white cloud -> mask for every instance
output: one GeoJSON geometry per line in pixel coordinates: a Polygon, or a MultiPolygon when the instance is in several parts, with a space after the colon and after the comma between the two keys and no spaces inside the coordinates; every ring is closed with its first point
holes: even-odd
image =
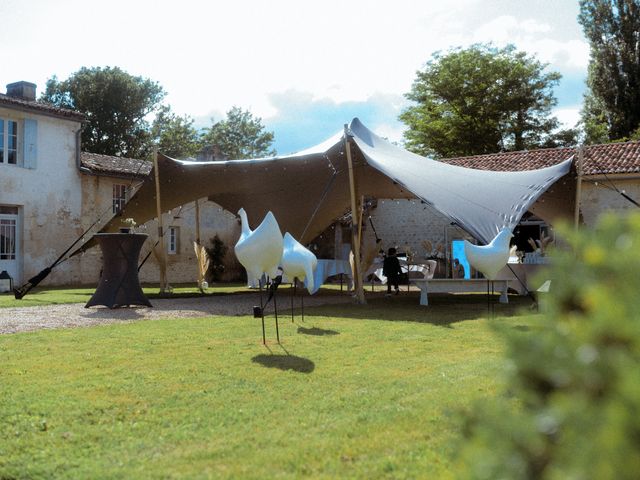
{"type": "Polygon", "coordinates": [[[390,138],[397,134],[396,115],[404,93],[408,92],[417,72],[434,52],[477,42],[514,43],[520,49],[535,54],[554,69],[586,70],[588,46],[577,32],[574,7],[560,6],[554,10],[537,8],[537,3],[522,9],[524,2],[467,0],[448,2],[429,0],[398,0],[392,3],[382,0],[327,0],[323,2],[237,0],[232,2],[112,0],[108,3],[82,0],[65,0],[64,5],[46,0],[1,0],[0,15],[3,21],[0,56],[0,86],[17,80],[35,81],[42,92],[46,79],[55,74],[62,80],[83,66],[119,66],[130,73],[157,80],[169,94],[167,100],[178,114],[187,114],[199,119],[220,118],[234,105],[251,110],[256,116],[272,119],[295,115],[303,101],[317,107],[332,101],[343,112],[374,102],[380,125],[390,138]],[[279,95],[295,95],[287,102],[276,103],[279,95]],[[387,111],[379,105],[390,101],[387,111]],[[390,95],[384,102],[380,95],[390,95]]]}
{"type": "Polygon", "coordinates": [[[554,69],[573,68],[586,69],[589,59],[589,45],[584,39],[561,40],[553,37],[552,27],[548,24],[530,18],[518,19],[513,16],[503,15],[480,26],[474,31],[471,38],[473,42],[492,42],[498,46],[504,46],[508,44],[514,44],[519,49],[536,55],[542,62],[551,64],[554,69]]]}
{"type": "Polygon", "coordinates": [[[581,106],[575,106],[573,107],[559,108],[554,110],[553,115],[557,117],[561,124],[561,128],[575,128],[576,124],[580,121],[580,114],[581,106]]]}

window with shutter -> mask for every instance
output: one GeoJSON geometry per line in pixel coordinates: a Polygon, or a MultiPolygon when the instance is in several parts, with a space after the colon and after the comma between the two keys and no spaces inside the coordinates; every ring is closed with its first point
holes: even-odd
{"type": "Polygon", "coordinates": [[[18,161],[18,122],[8,119],[0,118],[0,163],[17,165],[18,161]]]}

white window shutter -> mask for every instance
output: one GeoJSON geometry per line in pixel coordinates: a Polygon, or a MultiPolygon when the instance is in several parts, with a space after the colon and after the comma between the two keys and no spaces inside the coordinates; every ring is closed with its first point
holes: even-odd
{"type": "Polygon", "coordinates": [[[24,167],[30,169],[37,169],[37,121],[33,119],[25,119],[24,122],[24,136],[23,134],[24,146],[23,151],[24,167]]]}

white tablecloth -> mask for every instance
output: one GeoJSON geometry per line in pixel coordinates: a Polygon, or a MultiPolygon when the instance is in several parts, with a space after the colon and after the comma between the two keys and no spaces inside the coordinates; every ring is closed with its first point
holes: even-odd
{"type": "MultiPolygon", "coordinates": [[[[433,277],[434,272],[430,271],[432,267],[428,264],[409,264],[401,258],[399,258],[400,263],[402,272],[405,273],[417,272],[422,274],[424,278],[428,279],[433,277]]],[[[365,275],[365,279],[370,273],[374,273],[378,278],[382,284],[386,284],[387,280],[387,277],[383,275],[383,269],[379,264],[375,264],[365,275]],[[374,268],[377,266],[379,268],[374,268]]]]}
{"type": "Polygon", "coordinates": [[[328,277],[343,274],[347,276],[348,289],[352,289],[352,274],[350,264],[348,260],[324,259],[319,259],[317,267],[314,273],[314,281],[315,289],[313,293],[318,290],[328,277]]]}
{"type": "MultiPolygon", "coordinates": [[[[324,259],[319,259],[317,266],[314,272],[314,290],[310,293],[312,294],[316,293],[324,283],[328,277],[343,274],[347,275],[347,283],[348,289],[352,289],[352,275],[350,265],[348,260],[324,259]]],[[[283,283],[292,283],[293,279],[289,279],[285,273],[282,278],[283,283]]]]}
{"type": "MultiPolygon", "coordinates": [[[[347,284],[348,290],[352,289],[352,274],[350,264],[348,260],[324,259],[319,259],[317,266],[314,272],[314,284],[315,288],[312,294],[317,292],[328,277],[342,274],[346,275],[347,284]]],[[[256,281],[247,283],[249,288],[258,288],[258,283],[256,281]]],[[[282,280],[283,283],[291,283],[293,279],[289,279],[285,273],[282,280]]]]}

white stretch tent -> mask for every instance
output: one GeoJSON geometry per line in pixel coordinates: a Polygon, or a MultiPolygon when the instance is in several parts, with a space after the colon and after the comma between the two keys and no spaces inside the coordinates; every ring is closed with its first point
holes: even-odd
{"type": "Polygon", "coordinates": [[[365,157],[368,164],[397,182],[455,222],[475,238],[487,244],[504,228],[513,229],[532,204],[553,184],[570,170],[572,158],[550,167],[536,170],[510,172],[469,169],[425,158],[407,151],[388,142],[369,131],[357,118],[350,123],[355,142],[365,157]]]}
{"type": "MultiPolygon", "coordinates": [[[[158,166],[162,212],[206,196],[234,214],[242,207],[246,210],[252,227],[256,227],[268,210],[273,212],[283,232],[288,231],[303,244],[312,240],[336,219],[350,209],[350,193],[344,134],[341,132],[321,144],[296,154],[262,159],[203,162],[171,159],[159,153],[158,166]]],[[[512,172],[478,170],[455,166],[416,155],[390,143],[369,130],[356,118],[349,125],[348,132],[353,163],[357,198],[364,196],[378,198],[419,198],[451,219],[482,243],[487,243],[503,228],[513,229],[523,215],[547,189],[570,171],[572,158],[550,167],[536,170],[512,172]]],[[[105,225],[102,231],[117,231],[122,225],[121,219],[130,217],[140,224],[156,217],[156,190],[153,171],[120,213],[105,225]]],[[[92,246],[90,242],[79,250],[92,246]]]]}

